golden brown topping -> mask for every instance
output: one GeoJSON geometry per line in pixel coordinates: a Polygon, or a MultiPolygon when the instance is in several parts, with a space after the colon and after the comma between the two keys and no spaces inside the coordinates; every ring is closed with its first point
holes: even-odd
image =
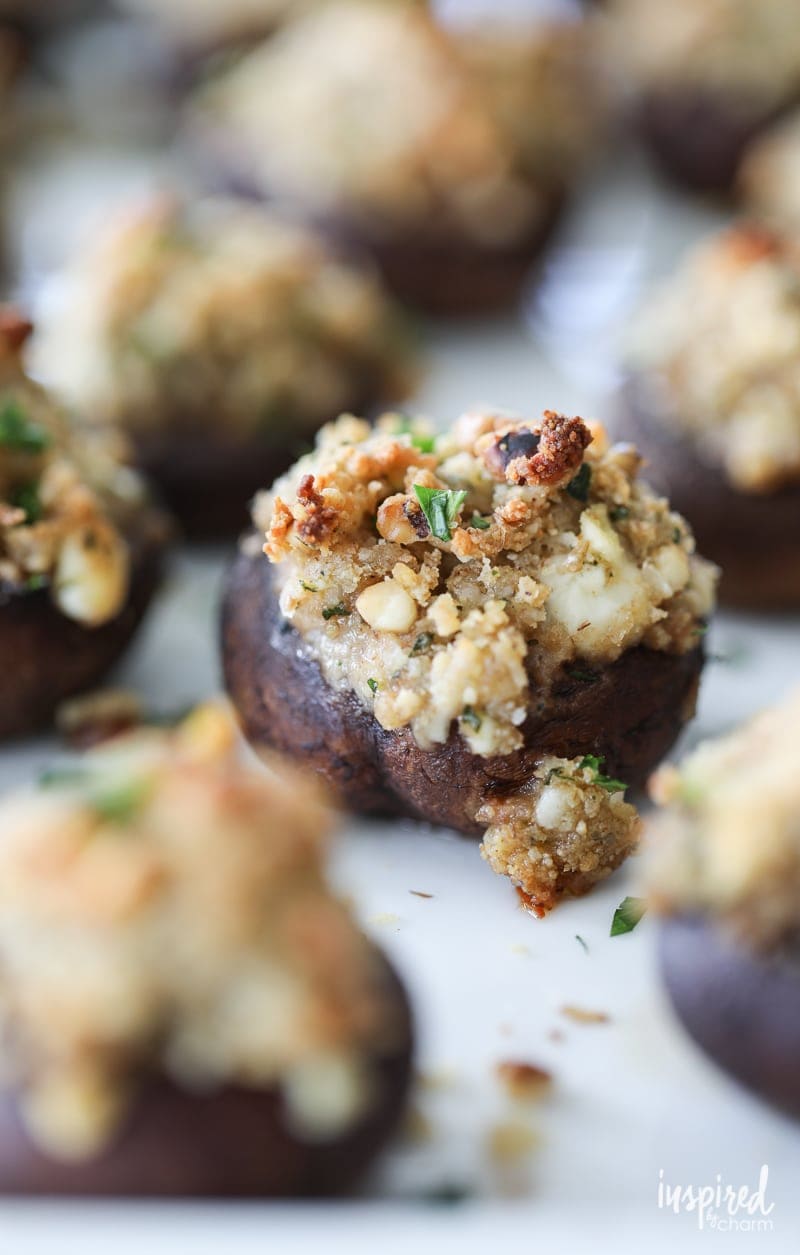
{"type": "Polygon", "coordinates": [[[702,744],[677,767],[662,768],[653,778],[650,791],[661,809],[652,822],[647,881],[653,906],[667,914],[707,914],[758,948],[769,949],[800,931],[800,691],[795,691],[786,703],[761,713],[728,736],[702,744]]]}
{"type": "Polygon", "coordinates": [[[0,317],[0,583],[23,592],[47,587],[60,610],[68,617],[93,627],[109,621],[119,613],[128,595],[131,562],[126,532],[134,530],[145,503],[144,488],[137,475],[125,463],[127,451],[122,442],[70,422],[45,392],[24,373],[20,353],[31,325],[16,312],[6,309],[0,317]]]}
{"type": "Polygon", "coordinates": [[[168,427],[177,434],[200,428],[238,436],[285,431],[287,443],[298,442],[298,431],[312,432],[327,418],[356,403],[400,400],[415,381],[414,353],[405,323],[370,268],[341,259],[319,234],[250,203],[206,200],[187,206],[161,199],[111,225],[62,277],[63,310],[51,312],[32,349],[37,372],[93,420],[113,421],[138,432],[168,427]]]}
{"type": "Polygon", "coordinates": [[[737,490],[754,493],[771,492],[800,480],[800,247],[792,233],[781,234],[763,226],[744,223],[715,234],[694,250],[637,321],[631,340],[631,363],[650,382],[654,411],[693,440],[706,460],[719,466],[737,490]]]}
{"type": "Polygon", "coordinates": [[[0,864],[0,1061],[4,1080],[20,1089],[23,1115],[37,1140],[58,1156],[94,1154],[115,1132],[143,1077],[159,1072],[190,1088],[208,1089],[232,1083],[257,1088],[279,1087],[290,1118],[314,1136],[330,1137],[348,1126],[370,1100],[369,1060],[379,1043],[392,1042],[396,1026],[378,957],[324,880],[321,855],[332,817],[318,799],[314,784],[281,769],[274,775],[242,765],[231,721],[218,707],[203,707],[171,732],[149,730],[118,737],[62,772],[49,772],[38,789],[3,801],[0,864]]]}
{"type": "Polygon", "coordinates": [[[352,688],[385,729],[410,726],[420,746],[445,742],[455,727],[476,754],[507,753],[518,747],[531,684],[544,685],[570,659],[610,662],[634,644],[681,653],[696,647],[699,620],[712,606],[713,572],[694,555],[689,528],[636,478],[640,462],[629,446],[609,446],[601,429],[550,411],[536,424],[500,414],[470,414],[436,437],[397,415],[386,415],[374,429],[347,415],[321,432],[317,448],[257,500],[254,517],[266,534],[265,554],[276,564],[282,611],[306,639],[331,685],[352,688]],[[492,474],[486,453],[508,463],[492,474]]]}

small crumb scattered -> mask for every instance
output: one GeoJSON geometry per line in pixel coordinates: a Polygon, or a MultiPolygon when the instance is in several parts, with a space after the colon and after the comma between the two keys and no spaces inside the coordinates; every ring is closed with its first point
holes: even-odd
{"type": "Polygon", "coordinates": [[[565,1040],[565,1036],[563,1032],[560,1028],[553,1028],[548,1032],[547,1036],[550,1041],[557,1044],[562,1044],[565,1040]]]}
{"type": "Polygon", "coordinates": [[[431,893],[426,892],[412,889],[408,892],[414,896],[425,899],[431,899],[435,896],[431,893]]]}
{"type": "Polygon", "coordinates": [[[560,1013],[569,1019],[576,1023],[587,1024],[596,1024],[609,1022],[610,1018],[606,1012],[582,1008],[568,1003],[560,1008],[560,1013]]]}
{"type": "Polygon", "coordinates": [[[517,1101],[526,1102],[538,1102],[551,1091],[553,1083],[552,1074],[547,1070],[536,1065],[522,1061],[502,1061],[496,1067],[496,1075],[510,1097],[517,1101]]]}
{"type": "Polygon", "coordinates": [[[506,1022],[499,1024],[498,1027],[498,1033],[504,1036],[509,1036],[513,1035],[514,1030],[512,1025],[506,1022]]]}
{"type": "Polygon", "coordinates": [[[530,948],[523,943],[515,943],[511,948],[511,952],[525,957],[530,957],[531,953],[530,948]]]}
{"type": "Polygon", "coordinates": [[[487,1153],[495,1164],[509,1164],[528,1155],[539,1145],[537,1136],[528,1125],[518,1121],[504,1121],[497,1123],[490,1128],[487,1137],[487,1153]]]}

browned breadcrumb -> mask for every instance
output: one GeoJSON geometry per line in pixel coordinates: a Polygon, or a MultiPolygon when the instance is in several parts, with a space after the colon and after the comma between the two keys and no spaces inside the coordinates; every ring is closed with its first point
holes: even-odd
{"type": "Polygon", "coordinates": [[[431,899],[435,896],[432,894],[427,892],[415,890],[411,889],[409,893],[420,898],[427,899],[431,899]]]}
{"type": "Polygon", "coordinates": [[[325,505],[322,497],[316,490],[314,476],[309,474],[302,478],[298,487],[297,498],[301,506],[305,507],[305,516],[298,521],[298,533],[306,541],[320,543],[329,539],[335,529],[337,517],[336,511],[325,505]]]}
{"type": "Polygon", "coordinates": [[[637,848],[641,823],[634,807],[624,801],[624,788],[608,788],[599,781],[591,760],[547,758],[539,763],[524,786],[511,794],[488,799],[476,814],[478,821],[487,827],[480,853],[495,871],[509,877],[516,887],[523,908],[539,917],[551,909],[561,897],[581,895],[606,876],[637,848]]]}
{"type": "Polygon", "coordinates": [[[602,1024],[610,1022],[610,1017],[606,1012],[584,1008],[571,1004],[565,1004],[560,1009],[560,1013],[566,1018],[578,1024],[602,1024]]]}
{"type": "Polygon", "coordinates": [[[568,418],[553,411],[545,411],[541,422],[529,429],[510,424],[506,433],[486,435],[476,446],[487,468],[494,478],[512,485],[534,485],[555,486],[572,477],[582,462],[584,452],[594,437],[579,417],[568,418]]]}
{"type": "Polygon", "coordinates": [[[646,874],[649,903],[666,915],[697,915],[708,918],[752,949],[763,953],[794,943],[800,929],[800,694],[799,688],[780,704],[765,710],[728,735],[702,743],[677,767],[662,767],[651,781],[649,792],[661,809],[650,819],[646,874]]]}
{"type": "Polygon", "coordinates": [[[538,1101],[551,1090],[553,1082],[552,1073],[527,1061],[501,1061],[495,1068],[497,1077],[511,1098],[519,1101],[530,1102],[538,1101]]]}

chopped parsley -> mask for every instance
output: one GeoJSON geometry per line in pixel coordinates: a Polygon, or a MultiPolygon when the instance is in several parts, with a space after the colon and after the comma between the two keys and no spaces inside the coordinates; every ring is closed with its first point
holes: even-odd
{"type": "Polygon", "coordinates": [[[37,484],[30,483],[19,486],[10,495],[11,504],[25,512],[26,518],[26,524],[31,525],[39,521],[43,512],[37,484]]]}
{"type": "Polygon", "coordinates": [[[25,582],[25,589],[30,592],[39,591],[47,585],[48,581],[48,577],[42,573],[36,573],[29,576],[25,582]]]}
{"type": "Polygon", "coordinates": [[[413,447],[424,453],[432,453],[435,449],[436,439],[434,435],[415,431],[411,418],[407,415],[399,415],[397,429],[397,434],[406,434],[410,436],[413,447]]]}
{"type": "Polygon", "coordinates": [[[302,588],[306,591],[310,593],[315,593],[319,591],[317,587],[301,579],[300,582],[302,588]]]}
{"type": "Polygon", "coordinates": [[[592,470],[590,465],[584,462],[577,473],[567,486],[566,491],[570,495],[575,499],[584,503],[588,500],[588,496],[592,475],[592,470]]]}
{"type": "Polygon", "coordinates": [[[601,770],[604,759],[593,755],[585,755],[579,765],[580,769],[588,769],[592,774],[593,782],[611,793],[625,791],[628,786],[623,782],[605,775],[601,770]]]}
{"type": "Polygon", "coordinates": [[[414,492],[430,528],[432,535],[443,541],[450,541],[453,526],[454,526],[467,495],[466,490],[448,490],[436,489],[414,484],[414,492]]]}
{"type": "Polygon", "coordinates": [[[480,530],[486,530],[490,528],[491,524],[491,520],[483,517],[476,513],[474,513],[471,522],[471,526],[480,530]]]}
{"type": "Polygon", "coordinates": [[[614,522],[622,521],[626,519],[630,516],[630,509],[625,506],[614,506],[609,512],[610,519],[614,522]]]}
{"type": "Polygon", "coordinates": [[[367,684],[372,693],[375,694],[379,687],[379,683],[376,679],[372,678],[367,678],[367,684]]]}
{"type": "Polygon", "coordinates": [[[586,942],[582,936],[576,933],[575,938],[583,949],[585,953],[589,954],[589,948],[586,942]]]}
{"type": "Polygon", "coordinates": [[[416,639],[412,647],[411,652],[412,656],[423,652],[428,649],[433,639],[432,633],[422,632],[416,639]]]}
{"type": "Polygon", "coordinates": [[[104,781],[85,768],[77,767],[64,767],[45,770],[39,777],[39,787],[44,789],[57,788],[73,788],[80,791],[81,799],[99,818],[110,823],[125,824],[133,818],[145,800],[150,790],[149,781],[140,778],[114,781],[104,781]]]}
{"type": "Polygon", "coordinates": [[[43,427],[29,418],[20,404],[16,399],[10,398],[0,405],[0,445],[19,451],[33,454],[40,453],[50,445],[50,435],[43,427]]]}
{"type": "Polygon", "coordinates": [[[647,905],[645,899],[626,896],[615,910],[610,930],[610,937],[621,935],[633,931],[645,913],[647,905]]]}
{"type": "Polygon", "coordinates": [[[678,544],[681,542],[682,536],[681,530],[679,528],[675,527],[672,534],[673,543],[678,544]]]}
{"type": "Polygon", "coordinates": [[[477,732],[480,728],[482,724],[482,718],[476,713],[472,707],[468,706],[464,708],[461,717],[462,721],[470,726],[477,732]]]}
{"type": "Polygon", "coordinates": [[[322,618],[327,621],[334,617],[341,616],[347,616],[350,612],[342,603],[338,603],[329,607],[325,607],[322,611],[322,618]]]}

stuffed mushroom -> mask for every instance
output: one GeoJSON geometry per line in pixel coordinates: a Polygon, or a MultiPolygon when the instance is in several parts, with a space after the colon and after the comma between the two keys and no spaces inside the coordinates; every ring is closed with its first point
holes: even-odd
{"type": "Polygon", "coordinates": [[[466,314],[507,306],[515,300],[593,144],[598,122],[598,88],[580,21],[504,21],[495,13],[491,21],[445,29],[422,3],[342,0],[321,6],[284,29],[199,93],[192,121],[193,134],[235,183],[261,195],[283,197],[335,235],[371,251],[395,292],[434,313],[466,314]]]}
{"type": "Polygon", "coordinates": [[[800,99],[800,27],[795,0],[669,0],[668,4],[647,0],[608,0],[611,44],[615,67],[629,76],[635,120],[657,160],[671,178],[702,191],[730,192],[747,147],[774,119],[800,99]]]}
{"type": "Polygon", "coordinates": [[[344,408],[360,409],[403,398],[415,378],[408,324],[386,297],[374,273],[338,258],[316,234],[255,206],[226,200],[182,206],[172,200],[152,204],[115,225],[69,269],[55,316],[46,320],[33,358],[41,374],[76,407],[96,421],[122,427],[132,442],[139,461],[190,534],[207,536],[242,528],[251,494],[278,475],[310,443],[317,428],[344,408]]]}
{"type": "Polygon", "coordinates": [[[332,816],[307,783],[282,767],[272,775],[241,763],[230,719],[219,709],[206,706],[172,730],[146,730],[120,737],[0,804],[0,1063],[0,1192],[7,1194],[241,1196],[328,1194],[349,1188],[370,1164],[399,1121],[409,1080],[411,1045],[410,1010],[397,976],[326,885],[322,857],[332,816]]]}
{"type": "Polygon", "coordinates": [[[31,326],[13,310],[0,308],[0,657],[3,661],[3,682],[0,700],[0,737],[20,735],[48,723],[61,699],[95,685],[121,654],[137,628],[159,583],[168,529],[165,516],[150,505],[141,479],[125,462],[117,443],[99,439],[68,421],[48,395],[25,375],[20,357],[31,326]]]}
{"type": "Polygon", "coordinates": [[[702,634],[713,603],[714,569],[697,555],[688,525],[638,479],[639,457],[630,445],[609,446],[602,429],[549,411],[536,423],[484,411],[463,416],[449,432],[435,436],[409,420],[387,415],[376,431],[348,415],[321,432],[316,448],[254,503],[255,536],[246,540],[228,581],[222,623],[226,682],[252,743],[286,751],[319,770],[354,811],[406,814],[479,836],[492,827],[484,851],[492,867],[509,873],[535,906],[548,907],[561,892],[581,891],[616,865],[635,843],[634,816],[600,802],[644,780],[693,712],[703,658],[702,634]],[[540,786],[557,785],[540,804],[540,786]]]}
{"type": "Polygon", "coordinates": [[[637,322],[617,431],[636,442],[650,464],[651,477],[692,524],[702,551],[722,566],[721,596],[732,604],[771,610],[800,606],[800,243],[794,236],[751,224],[739,224],[706,241],[682,266],[637,322]]]}
{"type": "Polygon", "coordinates": [[[800,779],[800,690],[783,705],[765,712],[728,737],[702,744],[679,768],[665,768],[656,775],[651,791],[663,808],[653,823],[649,876],[652,902],[664,917],[660,950],[663,975],[674,1007],[690,1035],[723,1069],[771,1102],[800,1117],[800,779]]]}

